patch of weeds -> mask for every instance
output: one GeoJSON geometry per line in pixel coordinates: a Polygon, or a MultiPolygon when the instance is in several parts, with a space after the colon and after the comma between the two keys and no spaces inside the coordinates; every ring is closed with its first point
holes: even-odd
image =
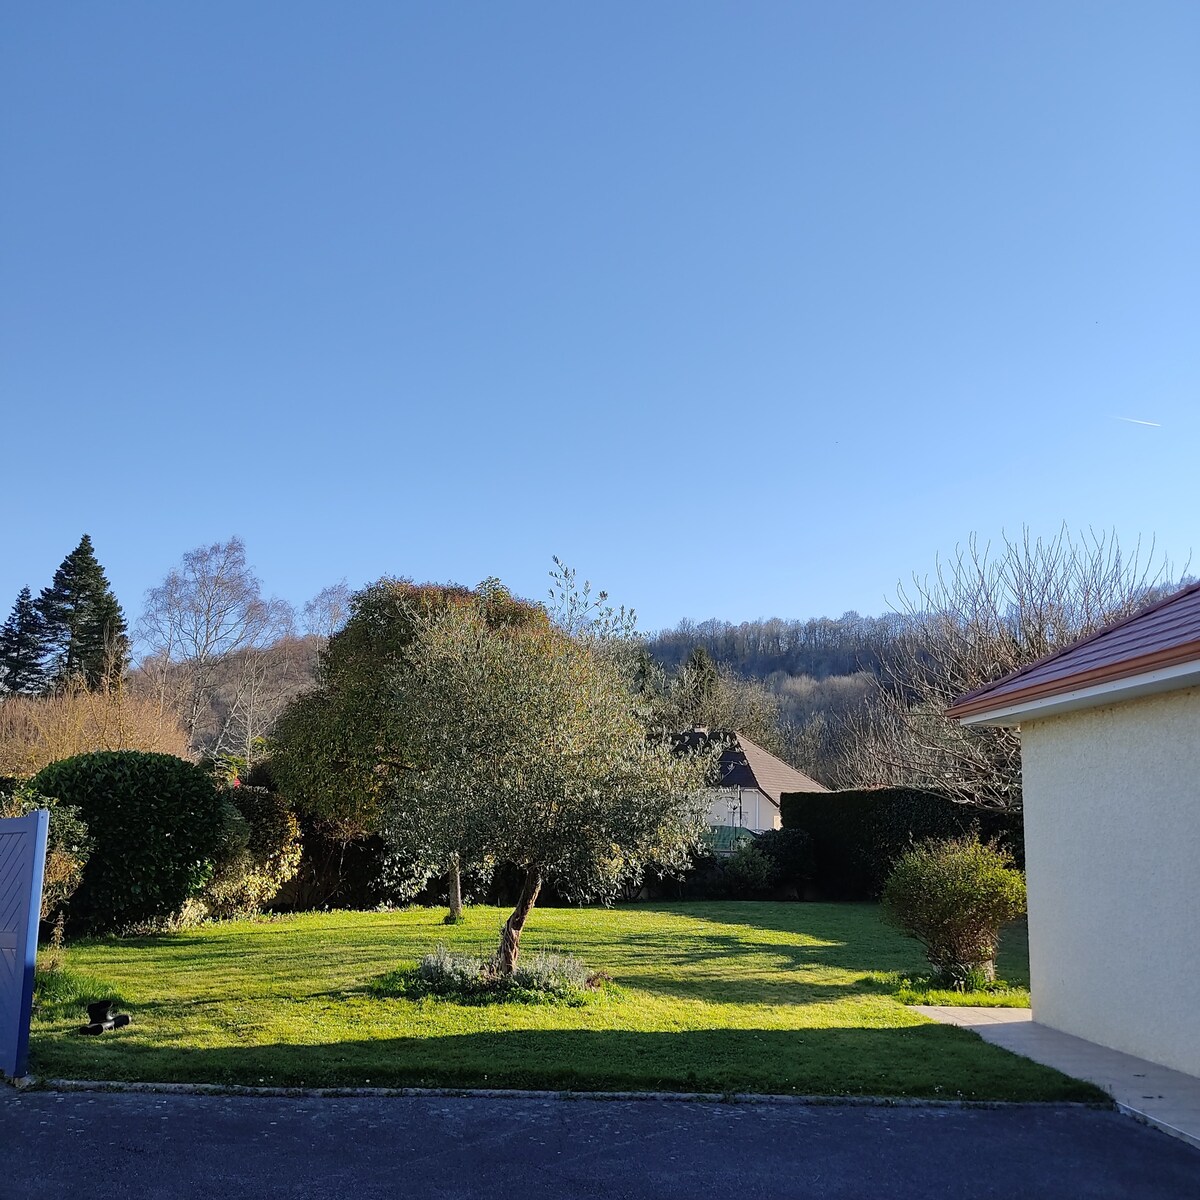
{"type": "Polygon", "coordinates": [[[46,967],[39,966],[35,975],[34,1006],[37,1016],[44,1019],[85,1018],[87,1005],[101,1000],[112,1000],[118,1004],[125,1004],[111,984],[88,974],[69,970],[56,963],[46,967]]]}
{"type": "Polygon", "coordinates": [[[431,997],[472,1005],[495,1003],[556,1004],[578,1007],[587,1003],[590,994],[599,990],[609,978],[604,972],[590,973],[580,960],[569,954],[538,952],[521,960],[510,977],[498,973],[494,960],[450,951],[444,944],[440,944],[414,967],[389,972],[368,984],[367,991],[378,998],[421,999],[431,997]]]}

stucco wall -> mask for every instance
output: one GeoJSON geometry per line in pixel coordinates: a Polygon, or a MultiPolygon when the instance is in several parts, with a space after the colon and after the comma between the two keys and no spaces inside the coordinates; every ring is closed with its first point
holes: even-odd
{"type": "Polygon", "coordinates": [[[740,789],[723,789],[712,793],[709,808],[708,821],[710,825],[723,826],[736,825],[754,832],[780,828],[780,816],[778,807],[766,796],[755,789],[740,789]],[[730,803],[736,805],[731,818],[730,803]]]}
{"type": "Polygon", "coordinates": [[[1200,1076],[1200,687],[1022,724],[1022,746],[1033,1012],[1037,1022],[1200,1076]]]}

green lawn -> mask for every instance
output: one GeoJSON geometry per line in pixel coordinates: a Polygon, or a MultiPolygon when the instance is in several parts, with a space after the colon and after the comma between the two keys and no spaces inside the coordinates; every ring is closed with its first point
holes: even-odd
{"type": "Polygon", "coordinates": [[[458,948],[490,952],[503,912],[473,908],[462,926],[444,927],[441,910],[320,914],[210,926],[149,938],[78,943],[68,948],[67,968],[108,981],[134,1017],[130,1028],[92,1039],[74,1033],[79,1017],[42,1012],[34,1024],[31,1071],[49,1077],[285,1085],[415,1085],[606,1089],[660,1089],[992,1099],[1099,1099],[1095,1089],[988,1045],[966,1031],[929,1023],[894,998],[896,979],[924,968],[919,948],[882,924],[873,905],[716,903],[635,905],[612,909],[538,909],[528,925],[522,949],[567,949],[613,977],[614,984],[582,1007],[514,1004],[468,1006],[442,1000],[376,999],[365,990],[373,978],[414,960],[441,939],[458,948]]]}

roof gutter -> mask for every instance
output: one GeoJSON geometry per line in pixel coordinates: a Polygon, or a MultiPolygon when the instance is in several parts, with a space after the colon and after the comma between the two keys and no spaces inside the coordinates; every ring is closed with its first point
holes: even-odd
{"type": "Polygon", "coordinates": [[[986,704],[986,697],[979,697],[966,713],[960,710],[967,706],[957,705],[947,712],[962,724],[972,726],[1016,726],[1024,721],[1113,704],[1152,694],[1200,686],[1200,660],[1193,659],[1130,675],[1065,690],[1048,695],[1021,697],[1019,693],[995,697],[991,705],[986,704]]]}

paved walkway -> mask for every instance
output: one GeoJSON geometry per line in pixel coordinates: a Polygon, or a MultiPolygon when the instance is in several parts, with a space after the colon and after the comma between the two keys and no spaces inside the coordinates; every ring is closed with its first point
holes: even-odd
{"type": "Polygon", "coordinates": [[[0,1194],[6,1200],[61,1200],[65,1197],[112,1197],[118,1200],[347,1200],[485,1198],[489,1200],[725,1200],[860,1200],[877,1197],[931,1200],[1195,1200],[1200,1193],[1200,1152],[1110,1110],[1057,1106],[1016,1106],[996,1109],[900,1108],[563,1099],[441,1097],[320,1099],[103,1093],[17,1092],[0,1090],[0,1194]]]}
{"type": "Polygon", "coordinates": [[[1200,1079],[1096,1044],[1033,1022],[1030,1009],[915,1006],[918,1011],[938,1021],[972,1030],[987,1041],[1070,1075],[1096,1084],[1112,1095],[1120,1108],[1200,1148],[1200,1079]]]}

